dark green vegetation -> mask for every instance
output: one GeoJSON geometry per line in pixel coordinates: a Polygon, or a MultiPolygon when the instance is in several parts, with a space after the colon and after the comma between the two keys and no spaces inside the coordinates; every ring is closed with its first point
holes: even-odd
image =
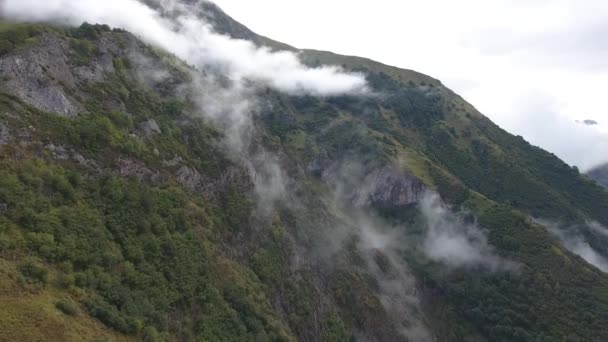
{"type": "Polygon", "coordinates": [[[39,25],[18,25],[14,24],[0,23],[0,55],[8,53],[19,47],[26,45],[26,44],[35,42],[35,37],[44,32],[53,29],[39,25]]]}
{"type": "MultiPolygon", "coordinates": [[[[0,56],[21,53],[51,35],[68,42],[66,54],[72,67],[100,64],[102,41],[108,40],[125,49],[112,55],[112,70],[100,81],[86,83],[77,89],[61,85],[69,98],[82,103],[83,112],[72,118],[41,111],[4,89],[0,100],[0,204],[0,302],[6,302],[0,315],[0,330],[18,340],[35,340],[46,335],[63,341],[104,337],[115,339],[231,341],[327,340],[400,340],[398,328],[380,300],[378,282],[361,266],[363,255],[348,239],[337,255],[321,257],[318,252],[345,215],[332,205],[330,192],[321,175],[335,163],[355,161],[369,170],[398,161],[427,187],[438,191],[446,202],[475,216],[499,255],[519,265],[511,272],[492,272],[476,268],[450,270],[415,251],[400,256],[411,266],[423,304],[421,316],[438,340],[541,341],[608,341],[608,276],[566,250],[541,227],[529,220],[528,215],[574,224],[592,219],[608,226],[608,192],[554,156],[500,129],[437,81],[417,73],[391,68],[366,60],[305,50],[304,57],[310,64],[334,63],[366,73],[370,86],[383,97],[293,97],[264,89],[255,140],[282,157],[281,165],[293,180],[300,207],[278,203],[269,217],[258,217],[252,181],[244,168],[228,158],[219,146],[224,134],[196,116],[196,105],[171,90],[190,79],[186,67],[170,56],[138,43],[131,35],[102,26],[84,25],[78,29],[60,29],[41,26],[3,24],[0,30],[0,56]],[[140,78],[131,49],[169,70],[172,80],[151,86],[140,78]],[[145,126],[152,119],[158,128],[146,133],[145,126]],[[29,313],[43,307],[35,317],[29,313]]],[[[423,229],[413,207],[376,208],[387,222],[403,224],[413,237],[423,229]]],[[[374,260],[383,273],[390,273],[390,261],[379,251],[374,260]]],[[[222,16],[222,28],[231,29],[230,17],[222,16]]]]}
{"type": "Polygon", "coordinates": [[[595,168],[591,170],[587,173],[589,177],[596,181],[599,184],[607,188],[608,188],[608,165],[603,165],[595,168]]]}
{"type": "MultiPolygon", "coordinates": [[[[119,158],[141,159],[147,167],[161,169],[161,156],[177,157],[211,177],[231,166],[212,145],[217,133],[196,119],[180,129],[175,123],[180,117],[179,103],[172,99],[161,100],[157,95],[128,83],[126,75],[118,71],[107,83],[93,88],[87,106],[89,112],[73,119],[42,113],[8,95],[0,95],[0,109],[3,127],[9,127],[11,133],[26,129],[37,133],[30,146],[3,145],[0,161],[0,200],[3,210],[0,219],[0,249],[2,257],[15,263],[18,272],[14,285],[34,293],[60,291],[67,299],[56,300],[55,307],[66,315],[76,316],[83,311],[120,333],[152,340],[174,337],[212,341],[265,340],[289,339],[290,333],[280,323],[265,296],[267,290],[252,271],[223,257],[217,250],[237,232],[246,226],[251,205],[247,197],[247,183],[237,192],[234,184],[218,184],[219,198],[213,201],[188,193],[170,176],[171,170],[164,171],[162,184],[155,185],[137,179],[136,175],[122,177],[112,171],[119,158]],[[129,134],[134,128],[133,124],[146,118],[159,121],[162,133],[146,144],[129,134]],[[98,101],[106,97],[124,98],[131,113],[103,112],[98,101]],[[82,160],[58,160],[47,144],[51,142],[76,150],[82,160]],[[127,98],[123,93],[127,86],[130,90],[127,98]],[[84,159],[96,163],[90,167],[84,159]]],[[[0,318],[2,330],[13,329],[7,325],[12,313],[9,309],[0,318]]],[[[69,34],[91,38],[89,25],[69,34]]],[[[0,296],[15,297],[15,292],[9,291],[0,296]]],[[[257,263],[272,272],[261,258],[257,263]]],[[[5,278],[6,287],[13,286],[11,280],[5,278]]],[[[81,55],[75,45],[76,58],[81,55]]],[[[35,339],[33,334],[22,339],[35,339]]]]}

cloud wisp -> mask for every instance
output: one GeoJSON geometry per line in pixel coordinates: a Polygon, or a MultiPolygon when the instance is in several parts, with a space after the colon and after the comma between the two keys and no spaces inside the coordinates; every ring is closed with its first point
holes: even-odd
{"type": "Polygon", "coordinates": [[[557,223],[544,220],[537,220],[535,221],[543,226],[556,237],[557,237],[564,247],[573,253],[578,255],[588,262],[604,272],[608,272],[608,258],[603,254],[592,246],[588,240],[587,240],[582,232],[586,230],[592,233],[608,238],[608,229],[595,222],[589,222],[582,226],[565,227],[557,223]]]}
{"type": "Polygon", "coordinates": [[[195,9],[201,2],[189,5],[173,0],[165,0],[160,2],[156,10],[140,1],[133,0],[6,0],[0,4],[0,12],[4,18],[11,20],[46,22],[50,22],[66,25],[79,25],[83,22],[100,23],[128,30],[149,43],[167,50],[189,63],[199,68],[210,67],[217,68],[234,81],[251,80],[290,94],[306,94],[320,96],[327,96],[347,94],[363,94],[367,92],[366,80],[361,74],[347,73],[336,67],[308,68],[301,63],[295,53],[285,51],[274,52],[267,48],[259,47],[248,41],[235,39],[214,32],[210,25],[195,15],[195,9]]]}
{"type": "Polygon", "coordinates": [[[324,178],[333,188],[334,202],[346,212],[352,212],[347,216],[357,218],[351,225],[360,227],[362,237],[367,237],[373,246],[382,245],[381,250],[403,250],[404,248],[420,252],[429,259],[443,264],[450,268],[480,267],[492,272],[511,271],[517,268],[516,264],[497,255],[484,233],[476,224],[467,222],[462,214],[453,212],[441,199],[438,194],[417,183],[409,176],[400,172],[399,164],[369,169],[356,162],[346,162],[329,169],[324,178]],[[424,226],[423,233],[408,235],[408,224],[401,224],[395,227],[387,224],[368,211],[376,205],[386,205],[387,203],[377,200],[389,198],[394,194],[398,194],[394,202],[387,205],[416,206],[422,220],[414,224],[424,226]]]}
{"type": "Polygon", "coordinates": [[[425,327],[421,298],[417,292],[418,281],[408,262],[409,258],[432,261],[442,265],[448,272],[472,268],[486,272],[516,272],[519,265],[498,255],[488,241],[483,231],[474,224],[466,222],[463,215],[454,212],[442,202],[438,194],[411,185],[407,174],[400,173],[398,165],[367,167],[360,163],[348,160],[329,167],[322,178],[332,190],[330,199],[344,224],[327,229],[327,248],[332,250],[323,252],[331,257],[352,253],[350,242],[354,238],[356,242],[356,251],[365,266],[363,272],[371,276],[376,283],[375,292],[387,312],[395,317],[403,317],[404,321],[400,322],[403,335],[415,341],[432,341],[433,334],[425,327]],[[399,220],[389,222],[375,211],[376,205],[382,206],[385,202],[373,200],[398,192],[402,201],[390,205],[398,205],[415,217],[411,224],[399,220]]]}
{"type": "Polygon", "coordinates": [[[401,227],[392,227],[373,215],[363,210],[359,210],[351,215],[355,220],[359,239],[358,247],[365,262],[368,273],[372,275],[377,283],[377,295],[386,310],[399,324],[399,330],[402,335],[414,341],[433,341],[433,335],[423,320],[421,299],[418,294],[418,282],[409,266],[400,254],[402,249],[407,246],[407,240],[401,227]]]}
{"type": "Polygon", "coordinates": [[[483,233],[477,226],[465,222],[462,217],[451,212],[441,201],[438,195],[428,192],[420,203],[420,210],[427,224],[427,230],[422,247],[423,252],[432,260],[440,262],[454,268],[481,266],[492,271],[505,271],[514,269],[515,264],[496,255],[483,233]]]}
{"type": "MultiPolygon", "coordinates": [[[[139,0],[49,0],[42,2],[38,0],[7,0],[0,3],[1,16],[10,20],[53,23],[62,25],[77,26],[84,22],[105,24],[129,31],[148,43],[166,50],[194,67],[190,72],[192,81],[182,85],[181,91],[199,107],[201,114],[215,126],[223,130],[225,136],[224,143],[230,156],[241,164],[249,171],[262,206],[268,209],[273,202],[285,196],[288,178],[279,165],[278,158],[251,142],[256,129],[253,119],[260,105],[256,92],[261,88],[267,87],[293,95],[333,96],[338,95],[363,95],[368,93],[367,82],[362,74],[345,72],[338,67],[325,66],[310,68],[301,63],[295,53],[286,51],[275,52],[265,47],[258,47],[249,41],[236,39],[217,33],[201,14],[203,1],[152,0],[146,2],[139,0]]],[[[152,68],[148,70],[142,70],[143,76],[160,73],[152,68]]]]}
{"type": "Polygon", "coordinates": [[[390,317],[394,318],[398,331],[409,340],[420,341],[433,341],[433,334],[426,325],[421,300],[418,294],[418,281],[402,254],[411,247],[405,227],[389,223],[373,210],[371,197],[378,192],[389,191],[384,187],[387,177],[376,177],[378,173],[387,173],[394,168],[378,165],[374,167],[366,166],[356,160],[339,161],[324,171],[323,180],[330,190],[328,201],[338,215],[339,223],[325,229],[326,241],[322,241],[324,257],[331,260],[337,257],[356,254],[358,260],[354,263],[360,265],[360,271],[374,281],[374,293],[390,317]],[[379,167],[380,171],[374,168],[379,167]]]}

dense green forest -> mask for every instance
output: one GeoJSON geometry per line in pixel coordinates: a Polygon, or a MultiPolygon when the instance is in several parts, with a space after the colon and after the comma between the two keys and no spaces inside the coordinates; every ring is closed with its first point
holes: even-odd
{"type": "MultiPolygon", "coordinates": [[[[370,87],[384,97],[335,96],[331,97],[296,96],[259,88],[260,108],[254,119],[253,155],[259,147],[274,154],[289,180],[289,196],[262,211],[255,181],[245,165],[224,151],[225,132],[206,118],[191,97],[175,91],[192,80],[193,70],[167,53],[144,44],[129,33],[102,25],[85,24],[77,29],[3,22],[0,26],[0,60],[51,51],[50,41],[65,44],[64,56],[71,72],[111,61],[104,79],[68,87],[58,71],[41,63],[40,72],[33,75],[4,74],[0,86],[0,302],[6,303],[0,313],[0,340],[109,340],[288,341],[417,340],[403,331],[419,322],[439,341],[608,341],[608,276],[562,246],[557,239],[531,218],[554,220],[567,225],[595,221],[608,227],[608,192],[554,156],[499,128],[435,79],[361,59],[305,50],[301,57],[313,64],[334,63],[365,74],[370,87]],[[451,210],[480,228],[496,256],[513,264],[507,269],[489,270],[479,265],[453,268],[428,257],[420,247],[399,248],[397,253],[375,248],[370,259],[359,240],[366,238],[353,228],[352,203],[336,204],[331,171],[342,164],[358,164],[364,176],[398,163],[402,176],[427,190],[437,192],[451,210]],[[15,77],[37,77],[82,107],[79,114],[68,116],[42,110],[8,87],[15,77]],[[410,317],[398,317],[386,303],[384,283],[396,277],[398,265],[406,265],[415,281],[416,303],[410,317]],[[166,70],[170,79],[151,84],[141,77],[142,63],[134,52],[166,70]]],[[[409,241],[421,241],[428,228],[415,200],[402,205],[370,202],[361,210],[409,241]]],[[[600,233],[589,232],[589,238],[602,242],[600,233]]],[[[223,24],[232,19],[219,12],[223,24]]]]}

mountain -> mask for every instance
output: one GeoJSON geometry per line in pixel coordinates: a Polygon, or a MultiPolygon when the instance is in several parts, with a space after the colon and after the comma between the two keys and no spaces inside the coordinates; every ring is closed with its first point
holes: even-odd
{"type": "Polygon", "coordinates": [[[608,187],[608,165],[601,165],[587,172],[588,176],[594,180],[599,184],[605,187],[608,187]]]}
{"type": "Polygon", "coordinates": [[[256,80],[235,81],[223,67],[194,66],[124,30],[86,23],[77,28],[3,22],[0,26],[0,299],[0,340],[21,341],[46,340],[361,341],[608,341],[608,277],[601,264],[608,254],[608,192],[553,155],[501,129],[441,82],[422,74],[385,65],[366,59],[291,47],[257,35],[206,1],[192,11],[224,35],[252,42],[266,51],[290,51],[312,69],[332,65],[364,76],[371,94],[345,93],[326,95],[285,91],[256,80]]]}

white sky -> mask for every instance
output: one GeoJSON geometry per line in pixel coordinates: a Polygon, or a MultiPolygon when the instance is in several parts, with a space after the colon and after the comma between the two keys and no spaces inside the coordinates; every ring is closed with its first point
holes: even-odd
{"type": "Polygon", "coordinates": [[[608,0],[377,0],[372,2],[359,0],[324,0],[289,1],[281,0],[215,0],[228,14],[258,33],[300,48],[314,48],[344,54],[368,57],[384,63],[422,72],[438,79],[461,95],[502,127],[556,154],[569,163],[585,169],[608,160],[608,109],[604,98],[608,89],[608,0]],[[591,127],[574,123],[586,119],[597,120],[601,125],[591,127]]]}

